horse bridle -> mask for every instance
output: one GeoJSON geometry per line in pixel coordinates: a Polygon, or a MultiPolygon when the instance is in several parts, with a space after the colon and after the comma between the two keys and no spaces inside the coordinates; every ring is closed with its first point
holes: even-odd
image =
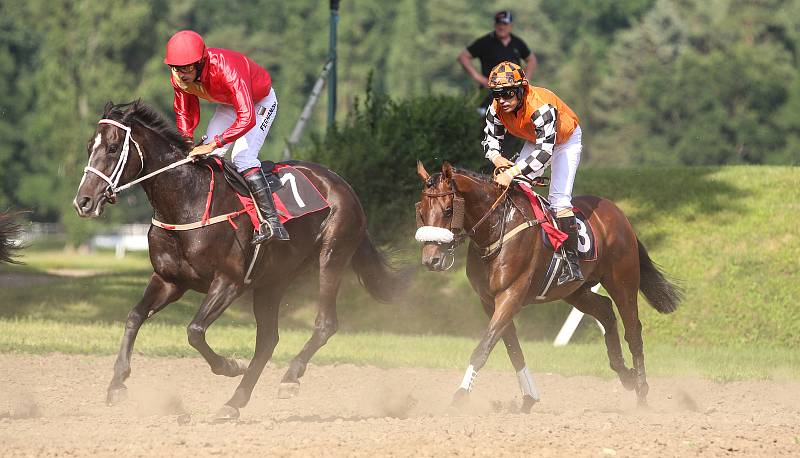
{"type": "MultiPolygon", "coordinates": [[[[84,169],[84,174],[81,181],[81,186],[89,171],[96,174],[109,185],[106,189],[104,194],[108,200],[112,202],[116,195],[118,193],[165,171],[187,163],[195,161],[197,157],[190,156],[170,164],[143,176],[139,176],[144,170],[144,160],[141,147],[131,135],[131,128],[111,119],[101,119],[97,124],[109,124],[125,130],[126,134],[121,154],[110,176],[106,176],[102,171],[88,165],[84,169]],[[128,160],[130,145],[130,141],[134,144],[140,159],[141,165],[140,170],[137,174],[135,179],[121,186],[118,185],[128,160]]],[[[89,159],[89,164],[91,164],[91,155],[89,159]]]]}
{"type": "Polygon", "coordinates": [[[118,159],[109,177],[101,171],[91,166],[91,154],[88,165],[84,169],[84,174],[81,181],[81,186],[89,171],[98,176],[109,185],[105,191],[105,195],[108,200],[114,199],[116,193],[128,187],[131,183],[122,187],[118,187],[119,182],[123,174],[129,157],[130,144],[132,141],[135,146],[140,159],[141,167],[137,175],[141,174],[144,169],[144,161],[142,152],[138,142],[131,137],[131,128],[111,119],[101,119],[97,124],[109,124],[124,130],[125,132],[125,137],[119,159],[118,159]]]}
{"type": "MultiPolygon", "coordinates": [[[[505,239],[506,224],[509,200],[513,205],[527,221],[528,227],[533,224],[539,224],[544,221],[534,220],[529,220],[513,199],[506,199],[511,186],[507,186],[489,209],[471,229],[465,230],[463,226],[465,201],[456,195],[455,189],[441,192],[429,192],[423,191],[423,195],[430,198],[435,198],[453,195],[453,212],[449,229],[433,226],[425,226],[420,210],[421,202],[415,203],[417,229],[416,240],[425,243],[435,243],[439,245],[447,245],[447,255],[451,258],[450,265],[444,270],[449,270],[455,262],[455,250],[464,240],[475,235],[477,228],[481,226],[495,210],[501,202],[505,202],[500,238],[497,242],[490,244],[488,248],[483,248],[488,251],[480,256],[485,260],[489,259],[501,250],[505,239]],[[425,234],[432,234],[438,237],[426,237],[425,234]]],[[[531,186],[543,186],[549,184],[549,179],[542,177],[533,180],[524,176],[523,180],[531,186]]],[[[500,167],[495,170],[495,174],[502,172],[504,168],[500,167]]]]}
{"type": "Polygon", "coordinates": [[[463,227],[465,211],[465,199],[457,196],[455,190],[436,192],[422,191],[423,196],[430,198],[437,198],[453,195],[452,213],[449,227],[425,226],[420,209],[421,201],[415,204],[417,231],[415,239],[424,243],[435,243],[439,245],[446,245],[446,256],[451,258],[450,264],[443,270],[449,270],[455,262],[455,251],[460,244],[473,235],[477,229],[494,211],[508,193],[507,187],[482,218],[471,228],[467,230],[463,227]]]}

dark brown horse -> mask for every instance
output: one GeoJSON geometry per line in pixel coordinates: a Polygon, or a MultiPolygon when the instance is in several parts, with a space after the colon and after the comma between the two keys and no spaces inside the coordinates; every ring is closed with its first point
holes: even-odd
{"type": "Polygon", "coordinates": [[[466,236],[471,239],[466,268],[469,280],[491,320],[483,338],[471,356],[470,365],[454,400],[460,402],[468,395],[478,371],[482,368],[497,341],[502,338],[518,376],[523,395],[523,411],[528,412],[539,397],[526,365],[512,318],[527,304],[548,302],[561,299],[599,320],[605,329],[605,340],[611,367],[618,375],[625,389],[636,389],[639,405],[645,404],[648,391],[644,360],[641,323],[638,314],[637,294],[640,290],[649,303],[660,313],[674,312],[681,299],[681,290],[669,282],[651,260],[622,211],[609,200],[592,196],[575,197],[573,204],[587,216],[595,234],[598,256],[596,261],[580,263],[586,280],[553,287],[542,297],[542,285],[554,251],[544,246],[537,221],[523,192],[512,187],[507,194],[486,176],[455,169],[445,162],[441,172],[431,176],[419,162],[416,170],[424,183],[421,202],[418,206],[418,240],[425,241],[421,261],[431,270],[444,270],[450,263],[455,245],[466,236]],[[589,289],[600,282],[616,304],[625,329],[625,337],[633,358],[633,369],[628,369],[625,365],[611,300],[589,289]],[[500,240],[505,240],[491,254],[485,250],[500,240]],[[508,238],[517,227],[526,228],[508,238]]]}
{"type": "MultiPolygon", "coordinates": [[[[337,330],[336,298],[345,269],[351,265],[371,295],[380,301],[391,301],[404,287],[406,276],[392,269],[370,240],[366,230],[366,218],[356,195],[344,180],[326,168],[312,163],[294,162],[293,166],[309,178],[330,204],[330,211],[313,213],[286,223],[292,242],[267,244],[250,286],[244,282],[253,249],[250,243],[254,229],[247,216],[236,217],[237,228],[227,222],[184,231],[173,231],[151,226],[148,236],[150,258],[154,271],[141,299],[129,313],[107,398],[110,404],[124,397],[134,341],[143,322],[191,289],[208,294],[187,329],[189,343],[206,359],[213,373],[232,377],[245,374],[233,395],[217,414],[219,420],[234,419],[248,402],[255,384],[278,342],[278,313],[280,301],[287,287],[307,265],[319,263],[318,313],[312,337],[290,364],[282,380],[280,393],[285,396],[295,394],[310,359],[337,330]],[[254,355],[248,366],[215,353],[206,342],[205,332],[235,298],[252,289],[257,332],[254,355]]],[[[88,144],[89,164],[77,192],[74,204],[79,216],[100,216],[107,201],[114,201],[115,189],[137,178],[185,159],[191,147],[171,124],[141,102],[116,106],[107,104],[103,117],[88,144]]],[[[212,175],[207,166],[188,162],[141,182],[158,220],[172,225],[201,221],[212,175]]],[[[209,216],[221,215],[241,209],[241,205],[235,194],[218,173],[209,216]]]]}

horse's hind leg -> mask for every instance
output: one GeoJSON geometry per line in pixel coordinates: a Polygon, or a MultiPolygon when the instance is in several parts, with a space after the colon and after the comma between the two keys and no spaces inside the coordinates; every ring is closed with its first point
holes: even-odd
{"type": "Polygon", "coordinates": [[[611,369],[617,373],[624,387],[629,390],[634,390],[636,383],[635,373],[625,365],[616,320],[612,306],[612,301],[607,297],[592,292],[586,285],[575,292],[564,300],[575,307],[580,311],[594,317],[603,325],[605,332],[604,337],[611,369]]]}
{"type": "Polygon", "coordinates": [[[114,374],[107,391],[107,404],[111,405],[125,398],[126,388],[123,382],[130,376],[130,361],[136,337],[141,326],[145,320],[182,296],[186,290],[166,281],[158,275],[154,273],[151,278],[140,301],[130,310],[126,320],[124,334],[114,367],[114,374]]]}
{"type": "Polygon", "coordinates": [[[254,355],[231,399],[217,413],[215,419],[219,421],[233,420],[239,417],[239,409],[245,406],[249,401],[254,388],[266,364],[272,356],[279,339],[278,322],[278,315],[280,300],[286,288],[271,285],[286,285],[285,281],[273,278],[268,287],[262,287],[254,291],[254,303],[253,308],[257,326],[256,342],[254,355]]]}
{"type": "MultiPolygon", "coordinates": [[[[523,398],[523,403],[520,410],[524,413],[530,413],[534,404],[540,400],[539,392],[536,388],[532,377],[526,365],[525,359],[519,341],[514,323],[511,321],[507,326],[502,336],[508,355],[516,373],[523,398]]],[[[482,303],[484,310],[490,318],[493,315],[494,309],[493,299],[482,299],[482,303]]]]}
{"type": "Polygon", "coordinates": [[[646,400],[649,389],[646,377],[643,349],[642,327],[638,314],[638,278],[634,281],[620,270],[614,270],[611,281],[603,281],[603,285],[617,306],[625,331],[625,338],[632,356],[633,365],[635,373],[635,387],[639,405],[646,405],[646,400]]]}
{"type": "Polygon", "coordinates": [[[304,375],[309,361],[318,350],[327,343],[328,339],[338,330],[338,321],[336,309],[336,300],[343,273],[352,256],[353,250],[334,249],[323,244],[320,255],[318,310],[312,335],[303,348],[291,362],[281,381],[281,385],[278,394],[279,398],[287,398],[295,396],[299,390],[299,378],[304,375]]]}
{"type": "Polygon", "coordinates": [[[210,366],[214,374],[234,377],[244,373],[246,366],[235,359],[222,357],[213,351],[207,343],[205,335],[207,329],[227,308],[240,293],[240,289],[236,283],[218,275],[212,282],[207,295],[198,311],[187,329],[188,340],[191,346],[198,350],[210,366]]]}

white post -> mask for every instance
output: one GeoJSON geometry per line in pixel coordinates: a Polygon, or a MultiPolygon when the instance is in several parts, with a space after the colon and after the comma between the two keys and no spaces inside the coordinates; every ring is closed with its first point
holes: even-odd
{"type": "MultiPolygon", "coordinates": [[[[584,315],[584,313],[573,307],[569,315],[562,326],[553,343],[554,346],[558,347],[567,345],[578,326],[584,315]]],[[[597,293],[600,287],[599,283],[590,289],[592,292],[597,293]]],[[[605,334],[605,330],[599,321],[595,320],[602,333],[605,334]]]]}
{"type": "Polygon", "coordinates": [[[126,249],[125,248],[125,241],[123,236],[118,236],[118,237],[115,248],[115,257],[118,259],[123,259],[125,256],[126,249]]]}

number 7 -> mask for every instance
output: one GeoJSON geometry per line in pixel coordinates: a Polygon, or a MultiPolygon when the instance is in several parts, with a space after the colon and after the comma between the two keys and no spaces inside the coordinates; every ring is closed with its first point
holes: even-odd
{"type": "Polygon", "coordinates": [[[280,179],[282,185],[285,185],[287,181],[290,182],[291,190],[292,188],[292,193],[299,207],[302,208],[306,206],[304,202],[301,198],[298,191],[295,176],[291,173],[285,173],[280,179]]]}

